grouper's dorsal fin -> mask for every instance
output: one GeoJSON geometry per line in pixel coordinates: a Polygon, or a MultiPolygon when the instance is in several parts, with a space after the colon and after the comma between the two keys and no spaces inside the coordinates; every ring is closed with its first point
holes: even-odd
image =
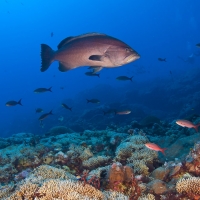
{"type": "Polygon", "coordinates": [[[82,38],[94,36],[101,35],[105,36],[106,34],[99,33],[93,32],[95,33],[88,33],[73,37],[73,36],[68,37],[64,39],[58,44],[57,48],[60,49],[61,48],[68,43],[74,40],[76,40],[82,38]]]}
{"type": "Polygon", "coordinates": [[[68,37],[64,39],[58,44],[57,48],[60,49],[61,48],[75,37],[69,36],[71,37],[68,37]]]}

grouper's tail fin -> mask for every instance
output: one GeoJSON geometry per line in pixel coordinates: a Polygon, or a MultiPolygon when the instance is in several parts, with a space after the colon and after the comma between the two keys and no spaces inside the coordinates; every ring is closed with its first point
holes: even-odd
{"type": "Polygon", "coordinates": [[[41,57],[42,61],[41,70],[40,68],[41,72],[42,72],[46,71],[50,66],[53,61],[54,61],[53,58],[54,51],[49,46],[45,44],[41,44],[41,57]]]}

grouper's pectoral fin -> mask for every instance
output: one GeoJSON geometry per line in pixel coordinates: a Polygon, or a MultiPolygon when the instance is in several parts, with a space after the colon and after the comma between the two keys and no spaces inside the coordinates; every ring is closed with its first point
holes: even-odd
{"type": "Polygon", "coordinates": [[[89,58],[89,60],[98,61],[102,61],[104,56],[100,55],[91,55],[89,58]]]}
{"type": "Polygon", "coordinates": [[[102,70],[104,68],[100,66],[91,66],[88,68],[92,69],[92,73],[94,74],[102,70]]]}
{"type": "Polygon", "coordinates": [[[65,63],[61,62],[59,62],[59,69],[58,67],[59,71],[64,72],[69,71],[67,70],[73,69],[65,63]]]}

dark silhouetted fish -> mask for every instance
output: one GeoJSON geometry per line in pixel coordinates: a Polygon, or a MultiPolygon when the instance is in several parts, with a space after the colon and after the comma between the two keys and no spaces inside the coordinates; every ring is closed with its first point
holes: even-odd
{"type": "Polygon", "coordinates": [[[47,70],[51,64],[51,63],[55,61],[59,61],[59,70],[63,72],[83,66],[101,67],[105,67],[109,68],[118,67],[127,64],[136,60],[140,58],[139,54],[129,46],[123,42],[117,39],[107,35],[98,33],[90,33],[74,37],[69,37],[61,41],[59,45],[57,51],[53,51],[49,46],[45,44],[41,44],[41,54],[42,62],[41,71],[43,72],[47,70]]]}
{"type": "Polygon", "coordinates": [[[40,93],[49,92],[47,91],[52,92],[51,88],[52,88],[52,87],[49,88],[38,88],[34,90],[34,93],[40,93]]]}
{"type": "Polygon", "coordinates": [[[67,109],[71,111],[72,111],[72,107],[67,106],[65,103],[60,104],[66,109],[67,109]]]}
{"type": "Polygon", "coordinates": [[[100,74],[97,74],[93,72],[86,72],[85,75],[90,76],[96,76],[100,78],[100,74]]]}
{"type": "Polygon", "coordinates": [[[54,35],[53,31],[52,33],[51,31],[51,37],[55,36],[54,35]]]}
{"type": "Polygon", "coordinates": [[[87,99],[86,98],[88,104],[89,103],[96,103],[97,104],[101,102],[97,99],[89,99],[91,100],[87,99]]]}
{"type": "Polygon", "coordinates": [[[166,62],[166,58],[158,58],[158,60],[162,62],[166,62]]]}
{"type": "Polygon", "coordinates": [[[48,117],[49,115],[53,115],[52,110],[48,113],[46,113],[40,116],[40,117],[37,119],[41,121],[48,117]]]}
{"type": "Polygon", "coordinates": [[[43,112],[43,109],[42,108],[38,108],[34,110],[37,112],[35,113],[39,113],[43,112]]]}
{"type": "Polygon", "coordinates": [[[133,76],[131,77],[124,76],[120,76],[115,79],[122,81],[126,81],[128,80],[132,81],[133,76]]]}
{"type": "Polygon", "coordinates": [[[6,102],[6,104],[5,105],[9,107],[11,106],[20,105],[22,106],[21,100],[22,100],[21,98],[18,102],[13,100],[11,101],[6,102]]]}
{"type": "Polygon", "coordinates": [[[200,43],[198,43],[197,42],[196,47],[200,48],[200,43]]]}

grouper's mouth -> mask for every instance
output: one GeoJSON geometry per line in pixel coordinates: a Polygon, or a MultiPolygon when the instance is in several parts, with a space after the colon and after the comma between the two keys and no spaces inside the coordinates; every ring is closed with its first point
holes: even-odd
{"type": "Polygon", "coordinates": [[[127,64],[128,63],[129,63],[136,60],[140,58],[140,55],[138,54],[132,54],[130,55],[125,58],[127,64]]]}

